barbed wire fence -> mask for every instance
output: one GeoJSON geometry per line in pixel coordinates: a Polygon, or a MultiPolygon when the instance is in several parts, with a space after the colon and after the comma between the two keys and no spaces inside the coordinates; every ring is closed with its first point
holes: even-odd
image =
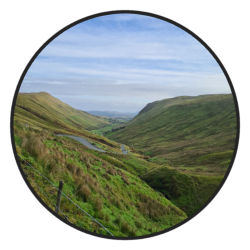
{"type": "Polygon", "coordinates": [[[23,164],[22,168],[24,172],[32,187],[39,196],[45,203],[50,209],[55,210],[58,215],[72,224],[89,231],[104,235],[115,236],[98,221],[77,204],[63,192],[60,188],[56,187],[53,183],[28,162],[19,155],[20,163],[23,164]]]}

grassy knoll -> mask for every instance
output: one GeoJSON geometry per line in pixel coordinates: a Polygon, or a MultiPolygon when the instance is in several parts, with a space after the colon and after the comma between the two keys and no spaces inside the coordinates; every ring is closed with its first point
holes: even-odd
{"type": "Polygon", "coordinates": [[[188,216],[191,215],[199,209],[202,205],[206,203],[213,194],[222,180],[223,177],[216,176],[212,176],[190,175],[182,173],[177,170],[170,167],[160,166],[149,169],[142,177],[151,187],[165,194],[171,201],[174,204],[180,208],[185,211],[188,216]]]}
{"type": "Polygon", "coordinates": [[[110,139],[124,143],[140,151],[145,155],[149,157],[151,162],[162,165],[169,165],[189,174],[195,173],[201,175],[224,175],[230,163],[234,147],[236,136],[236,116],[233,97],[230,93],[226,95],[210,95],[191,97],[178,97],[154,102],[149,104],[133,119],[124,125],[124,129],[116,131],[107,135],[110,139]]]}
{"type": "MultiPolygon", "coordinates": [[[[92,216],[93,216],[116,236],[124,237],[145,235],[160,231],[170,227],[178,223],[187,218],[186,214],[160,193],[156,191],[138,177],[156,165],[131,155],[123,155],[108,153],[103,153],[91,150],[76,141],[66,137],[58,137],[46,130],[37,129],[33,127],[26,128],[23,123],[19,121],[14,121],[14,130],[15,142],[17,153],[30,163],[57,186],[60,179],[64,181],[64,187],[63,191],[75,202],[92,216]]],[[[90,221],[82,218],[78,212],[73,211],[69,202],[63,202],[62,208],[72,222],[78,226],[82,223],[82,228],[90,228],[90,221]]],[[[44,191],[54,193],[56,198],[56,193],[47,183],[43,183],[39,176],[31,172],[29,173],[31,178],[36,181],[38,185],[43,186],[44,191]]],[[[30,171],[26,166],[24,162],[21,162],[22,167],[28,172],[30,171]]],[[[36,186],[31,183],[38,195],[40,194],[36,186]]],[[[47,197],[41,196],[45,203],[48,203],[47,197]]],[[[97,224],[95,226],[96,233],[100,231],[97,224]]]]}

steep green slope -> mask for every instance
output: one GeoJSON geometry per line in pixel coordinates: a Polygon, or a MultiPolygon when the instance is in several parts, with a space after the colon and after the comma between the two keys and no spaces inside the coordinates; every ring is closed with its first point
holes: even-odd
{"type": "Polygon", "coordinates": [[[156,167],[148,170],[142,177],[147,183],[156,190],[158,190],[166,195],[167,198],[171,200],[171,202],[186,212],[188,216],[189,216],[196,212],[200,207],[206,203],[216,190],[223,178],[224,177],[210,176],[200,176],[190,175],[182,173],[177,170],[170,167],[156,167]]]}
{"type": "MultiPolygon", "coordinates": [[[[143,174],[147,170],[153,166],[153,164],[130,155],[117,155],[109,153],[104,154],[87,148],[81,144],[67,137],[57,137],[45,130],[42,131],[31,128],[26,128],[21,122],[14,122],[14,129],[15,141],[17,153],[24,159],[31,163],[36,169],[57,186],[60,179],[64,181],[64,185],[63,192],[79,206],[96,219],[116,236],[124,237],[133,236],[141,236],[164,230],[182,221],[187,217],[185,213],[168,200],[160,193],[155,191],[136,175],[143,174]]],[[[56,198],[56,191],[34,171],[21,160],[21,165],[28,175],[34,182],[30,183],[40,197],[50,208],[54,210],[54,206],[50,202],[46,196],[37,188],[38,184],[47,195],[52,195],[54,201],[56,198]]],[[[67,218],[74,224],[85,229],[93,228],[91,229],[100,234],[101,228],[96,224],[92,225],[92,222],[72,208],[72,204],[68,201],[62,200],[61,210],[67,214],[67,218]]]]}
{"type": "Polygon", "coordinates": [[[55,128],[76,127],[86,129],[93,129],[109,123],[103,120],[98,118],[83,111],[77,110],[66,104],[62,102],[56,98],[45,92],[41,92],[39,93],[19,93],[16,103],[16,112],[28,118],[33,119],[49,126],[55,128]]]}
{"type": "Polygon", "coordinates": [[[91,133],[86,130],[97,129],[101,127],[109,124],[109,122],[82,111],[73,108],[47,93],[45,92],[38,93],[19,93],[17,99],[15,107],[14,120],[25,123],[34,128],[39,129],[43,129],[48,130],[55,133],[62,134],[72,134],[82,136],[102,145],[107,151],[111,150],[116,152],[120,152],[120,144],[114,142],[104,137],[91,133]]]}
{"type": "Polygon", "coordinates": [[[125,128],[121,129],[109,134],[108,138],[134,147],[152,158],[149,160],[159,164],[168,164],[176,167],[183,171],[192,172],[196,172],[200,174],[224,174],[230,162],[234,146],[236,135],[236,116],[234,102],[232,95],[212,95],[192,97],[179,97],[155,102],[149,104],[132,120],[125,124],[125,128]],[[200,158],[207,155],[210,160],[201,160],[206,158],[200,158]],[[218,153],[223,153],[223,157],[218,153]],[[209,157],[212,153],[213,157],[209,157]]]}

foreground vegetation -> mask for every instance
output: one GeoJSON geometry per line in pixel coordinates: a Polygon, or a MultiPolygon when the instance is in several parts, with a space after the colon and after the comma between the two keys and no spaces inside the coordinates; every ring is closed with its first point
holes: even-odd
{"type": "MultiPolygon", "coordinates": [[[[93,216],[111,232],[116,236],[124,237],[145,235],[160,231],[170,227],[178,223],[187,218],[186,214],[167,199],[159,192],[154,190],[138,177],[139,174],[143,174],[148,169],[152,167],[152,163],[149,163],[142,159],[129,155],[117,155],[110,153],[102,153],[88,149],[81,144],[67,137],[58,137],[45,130],[38,130],[31,127],[27,128],[21,123],[17,121],[14,124],[15,141],[17,153],[24,159],[31,163],[36,169],[50,180],[57,186],[60,179],[64,181],[64,192],[75,202],[92,216],[93,216]]],[[[75,211],[71,211],[71,204],[66,202],[63,209],[66,211],[69,217],[75,211]]],[[[74,224],[79,225],[82,223],[82,216],[76,215],[73,219],[74,224]]],[[[87,229],[91,221],[84,221],[87,229]]],[[[43,185],[45,190],[50,190],[50,186],[43,185]]],[[[38,177],[33,177],[39,182],[41,182],[38,177]]],[[[23,161],[22,166],[27,168],[23,161]]]]}
{"type": "Polygon", "coordinates": [[[188,216],[191,215],[200,209],[212,196],[221,182],[223,178],[222,176],[213,176],[191,175],[185,174],[173,168],[164,166],[160,166],[149,169],[141,178],[146,181],[152,188],[161,192],[177,206],[181,209],[186,212],[188,216]]]}

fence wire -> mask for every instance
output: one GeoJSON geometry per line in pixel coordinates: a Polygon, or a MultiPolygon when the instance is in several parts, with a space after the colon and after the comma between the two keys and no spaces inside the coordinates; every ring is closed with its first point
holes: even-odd
{"type": "MultiPolygon", "coordinates": [[[[42,195],[44,195],[44,201],[52,210],[56,208],[57,208],[59,212],[58,214],[66,220],[72,224],[74,224],[78,226],[79,227],[89,227],[85,230],[91,231],[94,226],[94,222],[98,225],[99,225],[100,228],[94,230],[93,232],[96,232],[96,230],[101,229],[99,233],[100,234],[104,234],[108,233],[109,235],[114,236],[113,234],[98,221],[68,197],[64,192],[60,191],[58,187],[57,187],[47,178],[42,174],[28,162],[25,160],[19,155],[18,155],[21,160],[26,163],[26,170],[23,166],[23,170],[28,180],[31,180],[30,184],[31,182],[37,188],[38,192],[36,192],[42,199],[42,195]],[[56,188],[57,192],[61,192],[62,197],[66,198],[65,199],[61,201],[61,207],[57,207],[56,204],[56,200],[57,196],[53,197],[54,201],[49,196],[49,190],[46,195],[46,188],[44,188],[45,184],[46,181],[52,186],[54,190],[50,190],[50,194],[54,194],[54,191],[56,188]],[[43,181],[42,182],[43,186],[38,184],[35,180],[35,176],[33,172],[29,173],[30,170],[32,170],[36,173],[41,176],[43,181]],[[75,207],[75,211],[74,209],[66,211],[65,206],[67,201],[68,202],[72,205],[71,206],[75,207]],[[79,215],[79,212],[83,214],[83,218],[82,218],[80,223],[76,223],[76,215],[79,215]],[[91,223],[90,226],[87,225],[85,219],[85,215],[91,223]],[[70,213],[71,212],[74,211],[72,217],[70,213]]],[[[35,188],[33,189],[36,191],[35,188]]]]}

